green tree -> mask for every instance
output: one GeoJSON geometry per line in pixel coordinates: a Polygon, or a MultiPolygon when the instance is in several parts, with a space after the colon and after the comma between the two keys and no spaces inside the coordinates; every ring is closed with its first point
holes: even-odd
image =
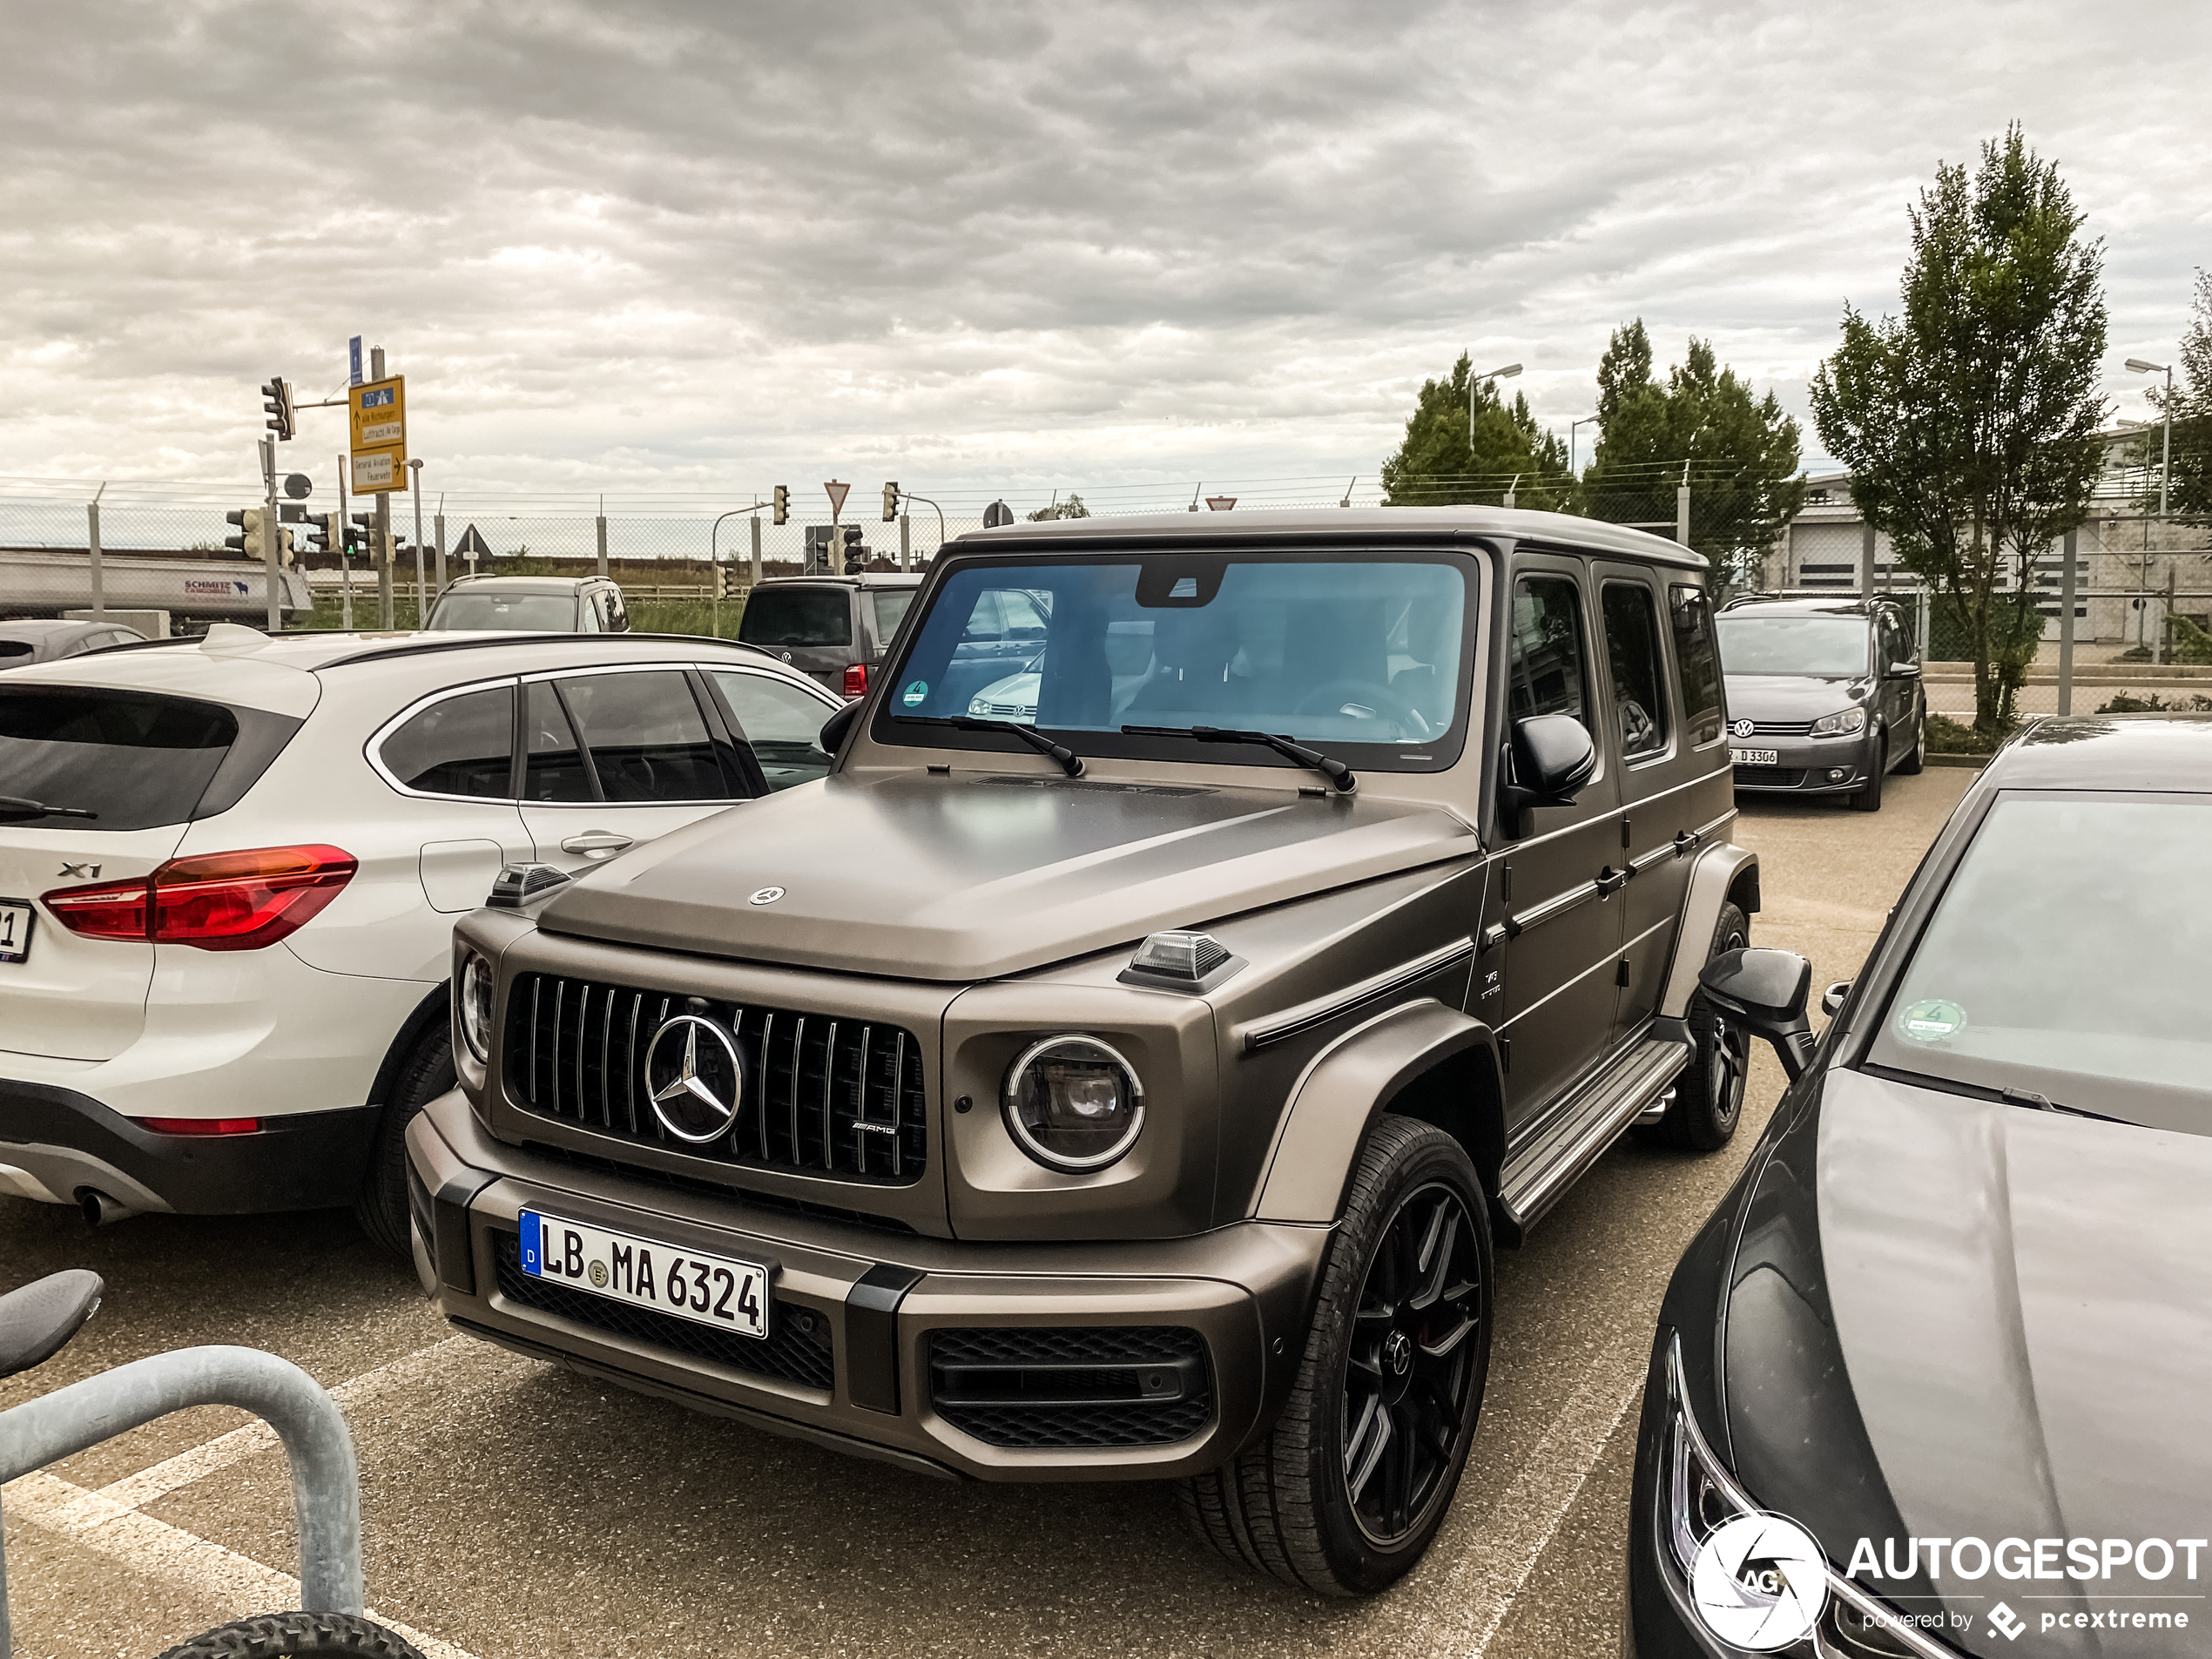
{"type": "Polygon", "coordinates": [[[1093,516],[1079,495],[1072,492],[1065,500],[1056,499],[1046,508],[1035,510],[1027,516],[1028,522],[1043,522],[1088,517],[1093,516]]]}
{"type": "MultiPolygon", "coordinates": [[[[2168,495],[2169,509],[2177,514],[2202,515],[2212,512],[2212,276],[2200,268],[2196,274],[2191,322],[2181,339],[2179,358],[2180,381],[2174,388],[2170,409],[2162,383],[2152,388],[2149,400],[2162,417],[2171,417],[2171,482],[2168,495]]],[[[2140,504],[2147,510],[2156,510],[2160,472],[2166,457],[2167,435],[2161,427],[2146,429],[2130,446],[2129,462],[2141,469],[2143,484],[2140,504]]]]}
{"type": "Polygon", "coordinates": [[[1943,165],[1909,213],[1913,249],[1901,280],[1902,316],[1871,321],[1846,304],[1838,351],[1821,366],[1811,389],[1813,412],[1824,446],[1852,471],[1852,496],[1871,523],[1889,535],[1898,559],[1930,583],[1948,620],[1960,629],[1974,665],[1977,731],[1991,738],[2006,730],[2042,629],[2031,588],[2033,559],[2084,517],[2104,459],[2096,433],[2106,414],[2098,386],[2107,334],[2101,243],[2082,239],[2083,220],[2055,166],[2032,152],[2016,123],[2001,140],[1984,143],[1978,171],[1943,165]]]}
{"type": "Polygon", "coordinates": [[[1653,347],[1641,318],[1615,331],[1597,368],[1599,442],[1581,482],[1588,509],[1614,520],[1668,522],[1675,518],[1676,489],[1686,482],[1690,489],[1689,543],[1734,585],[1757,585],[1767,553],[1802,504],[1805,488],[1798,473],[1801,432],[1770,391],[1762,400],[1730,368],[1721,366],[1710,341],[1690,338],[1685,363],[1670,368],[1663,386],[1653,377],[1653,347]]]}
{"type": "Polygon", "coordinates": [[[1382,465],[1386,505],[1497,503],[1512,489],[1517,506],[1551,509],[1562,505],[1572,489],[1564,443],[1538,423],[1523,395],[1516,394],[1510,405],[1502,400],[1496,381],[1486,380],[1473,387],[1474,408],[1470,421],[1470,361],[1463,353],[1447,379],[1425,381],[1400,448],[1382,465]]]}

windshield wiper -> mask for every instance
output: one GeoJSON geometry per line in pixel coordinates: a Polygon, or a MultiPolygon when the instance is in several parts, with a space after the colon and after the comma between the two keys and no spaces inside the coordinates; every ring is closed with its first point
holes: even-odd
{"type": "Polygon", "coordinates": [[[0,796],[0,820],[18,821],[44,816],[55,816],[97,819],[100,814],[89,810],[53,806],[26,798],[0,796]]]}
{"type": "Polygon", "coordinates": [[[1016,722],[972,716],[938,717],[900,716],[901,723],[943,727],[964,731],[987,732],[1004,732],[1012,733],[1060,765],[1068,778],[1082,778],[1085,769],[1083,760],[1068,747],[1053,739],[1035,726],[1016,722]]]}
{"type": "Polygon", "coordinates": [[[1189,738],[1202,742],[1251,744],[1268,747],[1300,765],[1322,773],[1339,792],[1352,792],[1357,786],[1357,777],[1345,764],[1284,737],[1262,732],[1197,725],[1184,728],[1123,725],[1120,729],[1123,734],[1189,738]]]}

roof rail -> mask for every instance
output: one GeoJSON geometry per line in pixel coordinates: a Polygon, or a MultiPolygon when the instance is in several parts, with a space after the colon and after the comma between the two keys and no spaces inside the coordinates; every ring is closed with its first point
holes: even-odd
{"type": "MultiPolygon", "coordinates": [[[[781,658],[760,646],[738,641],[711,637],[633,631],[587,633],[515,631],[489,637],[481,634],[443,639],[415,637],[388,645],[374,646],[320,664],[318,669],[328,669],[368,660],[380,660],[395,657],[473,649],[492,649],[530,644],[638,641],[708,645],[747,651],[780,664],[781,658]]],[[[278,637],[287,638],[314,637],[323,631],[290,631],[278,637]]]]}

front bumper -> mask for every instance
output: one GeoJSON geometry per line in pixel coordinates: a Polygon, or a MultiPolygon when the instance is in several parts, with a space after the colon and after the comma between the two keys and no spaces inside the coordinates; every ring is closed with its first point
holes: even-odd
{"type": "Polygon", "coordinates": [[[1852,792],[1863,786],[1871,772],[1878,752],[1871,727],[1868,732],[1845,738],[1730,738],[1730,749],[1773,749],[1778,759],[1774,766],[1737,766],[1734,771],[1734,788],[1742,792],[1817,795],[1852,792]]]}
{"type": "Polygon", "coordinates": [[[371,1106],[266,1117],[259,1132],[218,1137],[154,1133],[84,1094],[51,1085],[0,1077],[0,1190],[44,1202],[74,1204],[80,1190],[90,1187],[137,1211],[212,1215],[259,1213],[339,1206],[356,1199],[366,1174],[380,1109],[371,1106]]]}
{"type": "Polygon", "coordinates": [[[1271,1424],[1297,1372],[1328,1228],[1247,1222],[1188,1239],[1076,1244],[964,1244],[755,1204],[501,1143],[487,1134],[458,1090],[431,1104],[408,1133],[416,1264],[426,1289],[451,1323],[481,1338],[638,1390],[836,1448],[938,1474],[999,1480],[1166,1479],[1218,1466],[1271,1424]],[[533,1209],[701,1251],[773,1263],[772,1337],[753,1344],[521,1276],[514,1254],[522,1210],[533,1209]],[[1096,1390],[1137,1392],[1080,1413],[1032,1387],[1024,1357],[1045,1352],[1080,1356],[1096,1390]],[[1001,1361],[1004,1370],[987,1400],[962,1391],[1001,1361]]]}

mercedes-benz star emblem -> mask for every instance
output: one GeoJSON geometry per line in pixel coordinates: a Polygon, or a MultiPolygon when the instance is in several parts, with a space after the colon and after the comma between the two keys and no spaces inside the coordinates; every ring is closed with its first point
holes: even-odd
{"type": "Polygon", "coordinates": [[[647,1047],[644,1069],[653,1113],[670,1133],[688,1143],[705,1143],[726,1134],[736,1123],[744,1094],[743,1062],[730,1033],[706,1018],[689,1014],[673,1016],[658,1028],[647,1047]]]}
{"type": "Polygon", "coordinates": [[[1733,722],[1730,728],[1732,734],[1740,738],[1749,738],[1754,734],[1754,723],[1748,718],[1741,718],[1733,722]]]}
{"type": "Polygon", "coordinates": [[[1402,1376],[1410,1369],[1413,1359],[1411,1340],[1402,1330],[1393,1330],[1383,1343],[1382,1356],[1389,1371],[1393,1377],[1402,1376]]]}
{"type": "Polygon", "coordinates": [[[781,900],[786,895],[786,889],[779,886],[772,886],[756,891],[750,896],[749,904],[757,907],[768,905],[781,900]]]}

